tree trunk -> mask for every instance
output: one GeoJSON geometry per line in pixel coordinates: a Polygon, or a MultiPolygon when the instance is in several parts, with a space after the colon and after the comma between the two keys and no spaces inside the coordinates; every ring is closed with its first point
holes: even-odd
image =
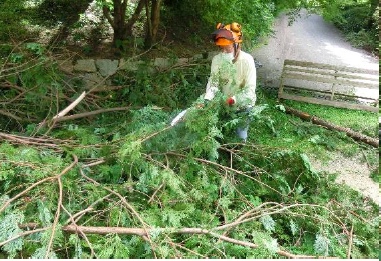
{"type": "Polygon", "coordinates": [[[151,18],[152,26],[152,43],[155,43],[160,21],[160,12],[161,0],[152,0],[151,18]]]}
{"type": "Polygon", "coordinates": [[[157,34],[160,22],[160,14],[161,0],[146,0],[146,14],[147,20],[146,27],[147,27],[145,39],[145,46],[147,49],[151,47],[156,41],[157,34]]]}
{"type": "Polygon", "coordinates": [[[119,44],[117,43],[122,41],[128,39],[128,37],[132,36],[132,28],[137,20],[138,20],[142,10],[144,8],[145,0],[139,0],[138,4],[134,12],[131,17],[127,21],[126,12],[128,0],[113,0],[114,9],[112,14],[107,6],[103,6],[103,13],[106,18],[112,27],[114,32],[113,39],[113,45],[116,46],[119,44]]]}
{"type": "Polygon", "coordinates": [[[131,16],[126,25],[127,34],[130,35],[132,35],[132,28],[136,21],[138,20],[141,13],[145,5],[145,0],[139,0],[138,4],[135,10],[133,15],[131,16]]]}
{"type": "Polygon", "coordinates": [[[324,120],[308,114],[308,113],[304,112],[288,107],[285,106],[286,112],[294,115],[297,116],[302,119],[307,121],[311,121],[314,124],[319,125],[325,127],[330,130],[334,130],[347,133],[345,134],[355,140],[363,142],[368,144],[374,147],[378,148],[379,144],[379,140],[356,132],[348,128],[343,127],[335,125],[324,120]]]}
{"type": "Polygon", "coordinates": [[[114,25],[113,30],[114,28],[113,44],[116,45],[118,40],[122,41],[126,39],[127,38],[125,26],[126,10],[127,4],[127,0],[121,1],[123,0],[113,0],[114,8],[114,16],[113,23],[114,25]]]}

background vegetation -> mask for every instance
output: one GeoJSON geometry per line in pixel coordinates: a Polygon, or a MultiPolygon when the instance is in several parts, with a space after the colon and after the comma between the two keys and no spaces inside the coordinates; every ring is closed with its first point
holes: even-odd
{"type": "Polygon", "coordinates": [[[258,39],[270,33],[273,18],[283,10],[295,15],[300,7],[320,12],[375,51],[374,34],[378,33],[376,5],[368,1],[341,1],[329,6],[319,1],[216,1],[208,0],[186,1],[81,1],[53,0],[17,1],[5,0],[0,3],[0,52],[1,56],[0,79],[0,258],[268,258],[332,256],[343,258],[376,258],[378,254],[378,205],[349,188],[335,183],[335,174],[318,172],[312,167],[308,154],[328,159],[330,153],[361,154],[378,179],[378,149],[358,143],[341,133],[329,131],[292,117],[284,112],[284,105],[306,110],[333,122],[372,137],[377,137],[377,116],[373,113],[343,110],[293,102],[277,104],[275,93],[263,86],[258,87],[258,106],[252,113],[253,121],[249,141],[244,144],[235,142],[232,132],[241,121],[220,117],[229,113],[218,97],[202,109],[190,109],[184,121],[174,127],[168,126],[171,119],[184,108],[192,107],[204,91],[210,64],[205,59],[156,71],[143,62],[137,72],[119,73],[107,78],[109,85],[101,84],[90,90],[76,76],[59,70],[58,61],[86,56],[95,57],[151,58],[163,53],[175,60],[182,55],[202,53],[209,48],[209,35],[217,21],[237,21],[243,24],[249,48],[254,48],[258,39]],[[65,117],[54,117],[79,97],[81,101],[65,117]]]}

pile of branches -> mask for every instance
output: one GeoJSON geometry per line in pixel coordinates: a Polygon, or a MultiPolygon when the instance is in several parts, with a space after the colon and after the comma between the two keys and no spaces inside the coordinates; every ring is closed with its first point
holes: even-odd
{"type": "MultiPolygon", "coordinates": [[[[184,122],[174,127],[168,126],[168,120],[174,116],[154,108],[144,108],[133,112],[133,117],[127,122],[118,124],[119,131],[110,138],[89,142],[88,132],[78,129],[68,141],[42,138],[28,139],[16,136],[1,136],[6,141],[0,148],[1,170],[0,180],[6,180],[0,189],[0,245],[8,257],[79,258],[273,258],[281,257],[298,258],[355,258],[374,257],[378,252],[378,240],[374,236],[378,228],[378,208],[365,200],[356,193],[333,182],[332,178],[313,171],[306,155],[284,149],[267,148],[248,143],[223,143],[223,137],[216,131],[217,117],[216,111],[210,108],[190,111],[184,122]],[[84,135],[88,139],[84,145],[84,135]]],[[[92,136],[102,137],[102,132],[98,132],[92,136]]]]}
{"type": "MultiPolygon", "coordinates": [[[[2,60],[2,65],[0,68],[0,120],[4,126],[9,125],[8,130],[18,126],[22,131],[26,124],[47,124],[51,126],[60,121],[89,117],[103,112],[112,111],[128,110],[128,107],[106,108],[102,105],[110,98],[109,93],[123,88],[123,86],[106,86],[105,82],[111,77],[105,77],[96,85],[88,88],[80,75],[75,75],[61,71],[59,63],[62,62],[60,55],[55,55],[50,51],[45,49],[42,45],[35,43],[25,44],[23,43],[15,46],[8,56],[2,60]],[[65,115],[70,111],[71,116],[65,115]],[[69,109],[65,110],[68,106],[73,106],[69,109]]],[[[66,58],[66,60],[71,60],[73,57],[66,58]]]]}
{"type": "MultiPolygon", "coordinates": [[[[232,133],[241,120],[221,121],[221,114],[225,113],[223,96],[215,99],[202,109],[190,108],[183,122],[171,127],[169,123],[178,112],[169,113],[155,106],[138,109],[130,107],[102,107],[110,89],[101,83],[91,89],[73,85],[72,78],[57,72],[56,61],[37,45],[27,47],[30,53],[17,49],[5,61],[0,71],[1,108],[0,122],[18,124],[23,131],[26,123],[34,124],[33,131],[22,135],[0,132],[0,256],[26,258],[277,258],[281,257],[296,258],[374,258],[378,253],[378,241],[374,236],[378,228],[378,207],[355,192],[333,182],[334,177],[313,170],[307,156],[302,153],[288,149],[263,147],[250,143],[234,143],[232,133]],[[89,117],[108,111],[108,117],[99,117],[92,124],[58,125],[59,122],[89,117]],[[128,110],[128,115],[116,112],[128,110]]],[[[301,117],[319,124],[324,123],[317,118],[301,117]]],[[[186,85],[186,78],[181,75],[182,84],[186,85]]],[[[287,112],[299,115],[288,108],[287,112]]],[[[325,125],[333,129],[337,126],[325,125]]]]}

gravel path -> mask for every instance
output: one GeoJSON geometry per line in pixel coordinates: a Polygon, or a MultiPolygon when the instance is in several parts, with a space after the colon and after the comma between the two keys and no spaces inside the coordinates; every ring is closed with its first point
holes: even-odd
{"type": "MultiPolygon", "coordinates": [[[[266,86],[278,87],[284,59],[291,59],[336,65],[340,65],[379,70],[379,62],[377,58],[362,50],[354,48],[344,40],[339,30],[332,25],[324,21],[321,16],[315,15],[308,15],[303,11],[300,18],[290,26],[288,26],[288,18],[284,15],[277,19],[274,25],[274,36],[268,39],[268,44],[254,50],[253,55],[264,66],[257,71],[259,82],[266,86]]],[[[315,169],[339,174],[336,182],[346,184],[376,202],[381,206],[381,201],[379,195],[379,184],[370,179],[370,170],[366,163],[360,160],[361,156],[351,158],[347,158],[338,153],[332,153],[330,162],[323,162],[317,158],[311,157],[311,163],[315,169]]],[[[378,90],[373,95],[378,98],[378,90]]]]}

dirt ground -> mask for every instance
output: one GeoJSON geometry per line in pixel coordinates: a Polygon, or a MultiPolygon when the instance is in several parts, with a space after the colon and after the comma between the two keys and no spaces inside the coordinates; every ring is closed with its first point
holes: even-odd
{"type": "Polygon", "coordinates": [[[338,175],[336,182],[343,184],[345,184],[364,195],[366,197],[371,199],[375,202],[381,206],[381,203],[379,195],[379,184],[375,182],[370,178],[371,170],[367,164],[361,159],[362,155],[358,155],[352,158],[348,158],[339,153],[333,153],[329,161],[324,163],[317,158],[310,156],[311,163],[314,169],[321,171],[325,171],[331,173],[337,173],[338,175]]]}
{"type": "MultiPolygon", "coordinates": [[[[379,66],[379,61],[376,57],[362,50],[354,48],[347,42],[344,39],[337,28],[326,22],[318,15],[308,15],[304,11],[300,18],[289,27],[287,16],[282,16],[274,23],[274,36],[269,38],[263,46],[257,49],[251,54],[264,65],[257,72],[259,82],[266,86],[278,87],[284,59],[291,59],[336,65],[341,65],[378,70],[379,66]]],[[[338,173],[337,182],[345,184],[360,192],[365,196],[373,200],[381,206],[379,194],[379,184],[373,181],[370,177],[371,171],[366,163],[361,159],[362,155],[358,155],[352,158],[348,158],[339,153],[332,153],[330,162],[322,162],[320,159],[311,157],[312,166],[317,170],[326,171],[332,173],[338,173]]],[[[378,89],[375,94],[378,99],[378,89]]]]}

